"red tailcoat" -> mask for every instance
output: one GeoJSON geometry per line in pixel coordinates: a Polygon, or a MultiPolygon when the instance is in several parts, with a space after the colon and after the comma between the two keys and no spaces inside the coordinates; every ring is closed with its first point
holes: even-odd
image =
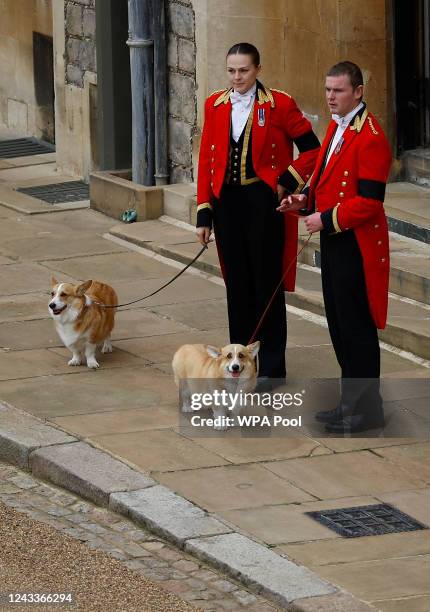
{"type": "Polygon", "coordinates": [[[389,264],[389,241],[388,228],[383,206],[385,187],[391,164],[391,153],[389,144],[376,118],[365,109],[358,113],[353,124],[347,127],[343,135],[343,143],[334,150],[323,173],[319,176],[329,145],[338,125],[334,121],[330,122],[311,180],[308,201],[309,210],[313,208],[321,212],[324,227],[335,233],[350,229],[354,231],[362,255],[367,294],[371,314],[377,327],[383,329],[386,323],[388,302],[389,264]]]}
{"type": "MultiPolygon", "coordinates": [[[[275,191],[279,182],[285,186],[289,192],[299,192],[307,182],[314,168],[320,146],[313,133],[311,124],[303,115],[292,98],[284,92],[269,89],[259,84],[253,110],[252,137],[252,160],[256,175],[265,182],[275,191]],[[295,140],[300,152],[298,158],[293,161],[293,146],[295,140]]],[[[215,205],[214,200],[219,197],[224,182],[229,159],[231,115],[230,89],[214,93],[205,102],[205,119],[200,148],[197,195],[198,210],[215,205]]],[[[284,268],[289,267],[284,283],[285,289],[294,292],[296,271],[296,265],[291,263],[297,254],[298,220],[296,214],[284,214],[285,224],[284,268]]]]}

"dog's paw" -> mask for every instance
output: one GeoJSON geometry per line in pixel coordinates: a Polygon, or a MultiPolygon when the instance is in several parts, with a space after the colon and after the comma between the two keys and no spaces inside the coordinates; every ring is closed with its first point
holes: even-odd
{"type": "Polygon", "coordinates": [[[102,348],[101,351],[104,354],[113,352],[113,348],[112,344],[109,340],[105,340],[102,348]]]}
{"type": "Polygon", "coordinates": [[[77,366],[81,365],[81,361],[79,357],[74,357],[68,361],[68,365],[71,366],[77,366]]]}
{"type": "Polygon", "coordinates": [[[99,364],[95,358],[91,358],[93,359],[87,359],[87,367],[91,369],[95,369],[99,368],[99,364]]]}

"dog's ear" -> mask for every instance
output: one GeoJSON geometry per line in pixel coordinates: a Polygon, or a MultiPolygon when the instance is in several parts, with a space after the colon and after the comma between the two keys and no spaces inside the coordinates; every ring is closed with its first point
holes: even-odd
{"type": "Polygon", "coordinates": [[[206,349],[209,356],[215,359],[220,357],[221,355],[221,350],[218,348],[210,345],[206,345],[206,349]]]}
{"type": "Polygon", "coordinates": [[[257,355],[259,351],[260,347],[260,342],[258,341],[255,342],[247,346],[247,349],[253,358],[255,358],[257,355]]]}
{"type": "Polygon", "coordinates": [[[51,286],[54,287],[54,286],[58,285],[58,283],[57,279],[53,276],[51,278],[51,286]]]}
{"type": "Polygon", "coordinates": [[[92,280],[88,280],[86,281],[77,287],[75,292],[77,296],[82,297],[85,293],[90,287],[92,283],[92,280]]]}

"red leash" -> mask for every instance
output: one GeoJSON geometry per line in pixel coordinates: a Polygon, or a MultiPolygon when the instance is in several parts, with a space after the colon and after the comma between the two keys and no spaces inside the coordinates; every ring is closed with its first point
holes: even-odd
{"type": "Polygon", "coordinates": [[[286,276],[291,267],[297,260],[299,256],[309,242],[312,235],[310,233],[308,237],[295,256],[290,262],[283,274],[280,281],[276,287],[262,315],[259,320],[257,325],[248,343],[249,344],[253,343],[257,334],[260,329],[266,315],[272,304],[274,299],[286,276]]]}

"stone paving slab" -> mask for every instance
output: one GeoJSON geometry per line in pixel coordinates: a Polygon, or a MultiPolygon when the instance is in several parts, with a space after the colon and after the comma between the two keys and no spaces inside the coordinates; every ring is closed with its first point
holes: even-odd
{"type": "MultiPolygon", "coordinates": [[[[2,267],[2,295],[27,294],[33,292],[39,292],[46,288],[48,301],[48,291],[50,291],[50,280],[53,273],[41,264],[37,263],[25,263],[13,263],[2,267]]],[[[75,277],[67,276],[60,280],[72,282],[75,277]]]]}
{"type": "Polygon", "coordinates": [[[0,396],[15,406],[37,416],[46,418],[104,412],[108,410],[127,410],[133,408],[151,408],[161,405],[177,405],[177,391],[174,385],[166,385],[167,377],[151,368],[136,367],[90,370],[83,368],[70,368],[70,374],[50,376],[48,386],[45,378],[37,378],[18,381],[10,381],[0,382],[0,396]]]}
{"type": "Polygon", "coordinates": [[[107,506],[110,494],[119,491],[130,491],[152,486],[156,483],[147,476],[132,469],[128,466],[107,454],[83,442],[76,442],[59,446],[53,446],[35,451],[30,456],[30,467],[35,476],[48,480],[100,505],[107,506]]]}
{"type": "Polygon", "coordinates": [[[176,426],[178,422],[178,415],[177,408],[172,406],[157,406],[139,409],[106,411],[98,413],[82,414],[75,416],[56,417],[51,420],[63,429],[70,431],[84,438],[93,437],[111,434],[117,434],[158,429],[172,428],[176,426]]]}
{"type": "Polygon", "coordinates": [[[13,408],[4,403],[0,403],[0,460],[14,464],[21,468],[28,469],[30,453],[36,449],[46,446],[64,444],[75,442],[75,438],[61,431],[43,423],[27,414],[13,408]]]}
{"type": "Polygon", "coordinates": [[[319,501],[305,501],[299,504],[294,503],[275,505],[263,504],[259,507],[234,510],[224,510],[219,512],[220,516],[253,536],[270,545],[279,545],[283,543],[288,543],[325,540],[329,541],[340,538],[339,534],[306,515],[306,512],[344,507],[352,507],[379,503],[376,497],[365,496],[367,497],[357,497],[319,501]]]}
{"type": "Polygon", "coordinates": [[[241,437],[241,432],[231,429],[226,432],[210,437],[193,436],[193,434],[182,434],[196,441],[198,445],[218,454],[235,464],[273,460],[312,456],[320,452],[330,454],[330,450],[320,445],[319,441],[303,436],[295,436],[290,438],[270,436],[266,438],[241,437]]]}
{"type": "Polygon", "coordinates": [[[324,540],[303,542],[299,544],[280,544],[276,550],[287,555],[291,559],[306,566],[326,565],[340,563],[351,563],[357,561],[369,561],[387,558],[406,557],[430,554],[430,529],[413,532],[385,534],[378,536],[366,536],[358,538],[333,538],[324,540]]]}
{"type": "Polygon", "coordinates": [[[194,444],[189,440],[169,429],[157,429],[122,434],[98,436],[93,436],[89,438],[93,443],[106,449],[117,456],[126,456],[128,460],[139,468],[146,471],[160,471],[167,472],[179,470],[191,470],[185,473],[193,473],[200,468],[224,465],[230,463],[218,455],[194,444]]]}
{"type": "Polygon", "coordinates": [[[425,482],[419,478],[400,470],[392,464],[378,457],[367,451],[360,451],[352,453],[344,453],[337,455],[329,455],[304,459],[295,459],[267,463],[263,464],[268,470],[289,481],[321,499],[333,499],[356,495],[373,495],[414,488],[425,488],[425,482]]]}
{"type": "Polygon", "coordinates": [[[273,552],[242,535],[236,533],[192,540],[187,541],[185,549],[195,554],[200,559],[209,560],[221,569],[242,580],[245,584],[254,586],[259,589],[261,593],[274,597],[280,604],[285,606],[294,600],[306,597],[314,597],[334,593],[335,589],[305,568],[296,565],[285,558],[281,558],[273,552]]]}
{"type": "Polygon", "coordinates": [[[228,533],[232,530],[216,519],[209,516],[202,510],[182,497],[175,494],[164,486],[157,485],[146,490],[123,493],[114,493],[110,496],[109,507],[113,510],[128,516],[182,546],[187,539],[228,533]]]}
{"type": "MultiPolygon", "coordinates": [[[[428,595],[428,578],[430,574],[430,555],[420,555],[412,557],[405,557],[398,559],[385,559],[374,561],[346,563],[342,564],[319,566],[317,572],[326,579],[335,583],[346,589],[354,595],[367,601],[400,597],[409,597],[419,595],[428,595]]],[[[408,611],[411,609],[407,603],[404,609],[408,611]]]]}
{"type": "Polygon", "coordinates": [[[79,258],[55,262],[47,262],[46,267],[55,272],[59,275],[58,279],[61,280],[60,275],[64,274],[81,279],[91,278],[111,284],[115,288],[116,280],[138,280],[154,278],[163,278],[167,279],[172,276],[172,268],[153,259],[143,259],[139,254],[131,252],[125,252],[112,255],[102,255],[87,257],[77,257],[79,258]]]}
{"type": "Polygon", "coordinates": [[[113,243],[102,238],[89,233],[81,232],[80,234],[71,236],[65,241],[63,236],[51,235],[48,241],[45,235],[2,241],[2,252],[6,255],[13,257],[19,257],[23,261],[28,261],[55,260],[82,257],[95,254],[107,254],[124,252],[125,249],[113,243]]]}
{"type": "Polygon", "coordinates": [[[408,490],[382,494],[378,494],[378,498],[382,501],[391,504],[402,511],[410,515],[419,521],[430,527],[430,487],[417,490],[408,490]]]}
{"type": "Polygon", "coordinates": [[[229,465],[204,469],[198,469],[161,473],[161,468],[156,468],[155,476],[158,480],[197,504],[211,511],[220,511],[244,508],[248,510],[264,505],[306,502],[315,498],[303,491],[300,485],[296,486],[280,479],[257,464],[243,464],[241,465],[229,465]]]}
{"type": "MultiPolygon", "coordinates": [[[[45,293],[23,294],[11,296],[0,296],[0,323],[26,320],[47,319],[48,304],[49,298],[48,291],[45,293]]],[[[0,266],[2,259],[0,255],[0,266]]]]}

